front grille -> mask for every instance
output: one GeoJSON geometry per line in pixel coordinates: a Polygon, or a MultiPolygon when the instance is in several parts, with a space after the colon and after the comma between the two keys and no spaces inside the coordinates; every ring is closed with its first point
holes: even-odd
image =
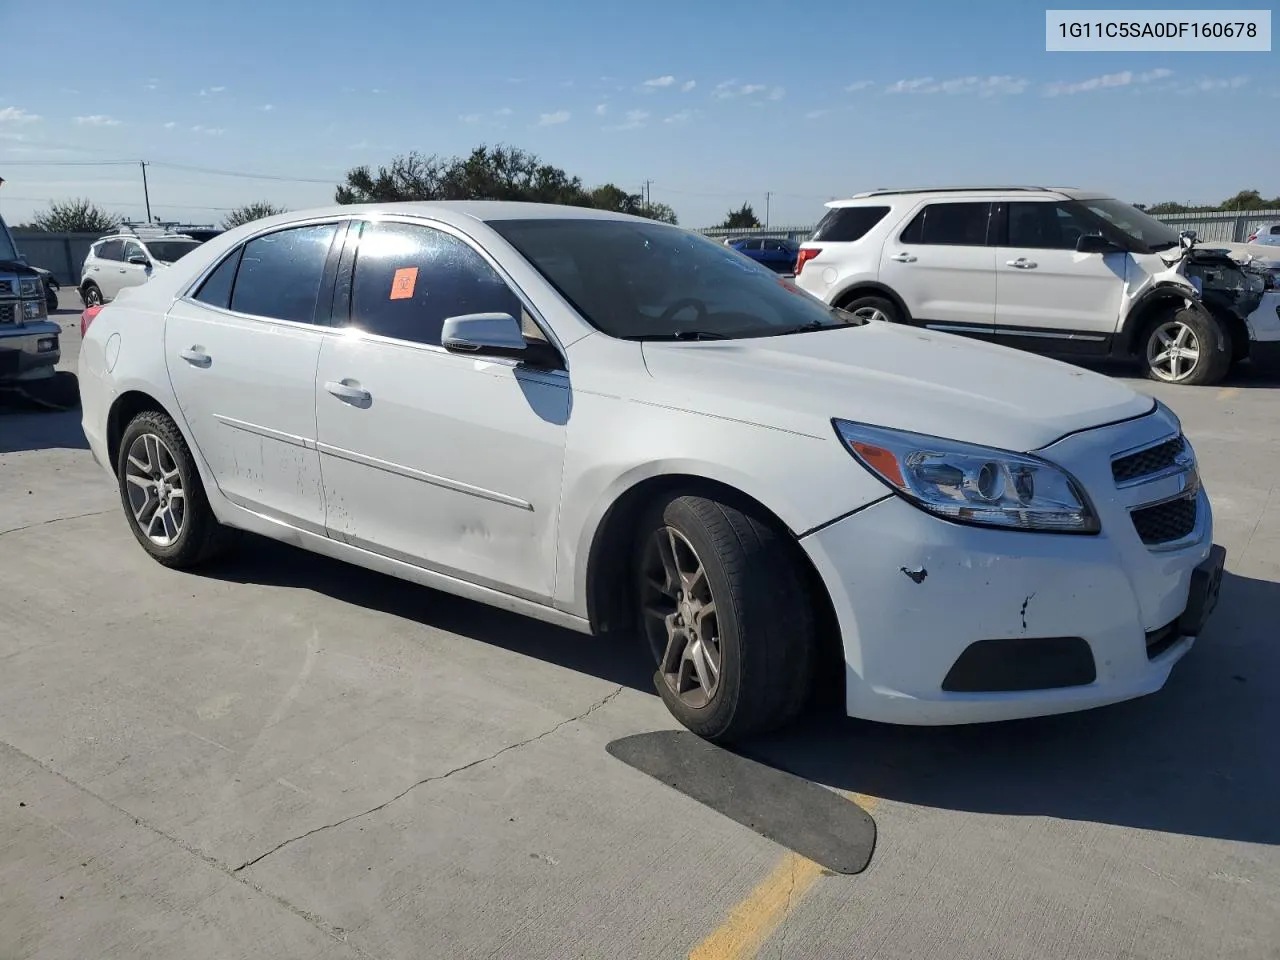
{"type": "Polygon", "coordinates": [[[1195,528],[1198,506],[1197,496],[1194,495],[1135,510],[1131,514],[1134,526],[1143,544],[1156,545],[1172,542],[1190,535],[1195,528]]]}
{"type": "Polygon", "coordinates": [[[15,282],[10,280],[0,280],[0,296],[17,296],[17,290],[15,282]]]}
{"type": "Polygon", "coordinates": [[[1121,484],[1160,472],[1174,465],[1178,457],[1185,449],[1184,437],[1180,435],[1160,444],[1132,454],[1112,460],[1112,471],[1115,482],[1121,484]]]}
{"type": "Polygon", "coordinates": [[[13,303],[0,303],[0,323],[14,323],[17,309],[17,305],[13,303]]]}

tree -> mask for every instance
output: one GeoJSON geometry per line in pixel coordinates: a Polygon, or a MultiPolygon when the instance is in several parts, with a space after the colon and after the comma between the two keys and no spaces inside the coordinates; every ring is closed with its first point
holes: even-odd
{"type": "Polygon", "coordinates": [[[286,208],[278,206],[266,201],[258,201],[235,208],[224,218],[223,227],[228,230],[252,221],[280,214],[287,212],[286,208]]]}
{"type": "Polygon", "coordinates": [[[740,209],[730,211],[719,228],[728,229],[754,229],[762,226],[753,209],[749,203],[744,203],[740,209]]]}
{"type": "Polygon", "coordinates": [[[92,201],[84,198],[51,202],[48,210],[34,217],[31,226],[38,230],[49,232],[104,234],[114,230],[118,224],[118,219],[95,205],[92,201]]]}
{"type": "Polygon", "coordinates": [[[564,204],[632,213],[675,224],[675,212],[665,204],[645,204],[640,194],[630,194],[611,183],[590,189],[584,187],[582,180],[522,149],[503,145],[492,147],[480,145],[468,155],[449,158],[412,152],[393,158],[389,165],[377,167],[376,171],[365,165],[348,171],[346,182],[335,189],[335,201],[341,204],[434,200],[502,200],[564,204]]]}
{"type": "Polygon", "coordinates": [[[1256,188],[1240,191],[1218,204],[1189,205],[1176,202],[1162,202],[1146,208],[1146,212],[1156,216],[1189,213],[1227,211],[1235,212],[1257,210],[1280,209],[1280,196],[1266,199],[1256,188]]]}

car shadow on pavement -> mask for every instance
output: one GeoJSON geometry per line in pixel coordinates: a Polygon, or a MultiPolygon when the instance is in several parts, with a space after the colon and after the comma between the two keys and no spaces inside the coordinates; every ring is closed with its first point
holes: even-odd
{"type": "Polygon", "coordinates": [[[282,586],[311,590],[340,601],[384,613],[535,658],[656,696],[653,681],[654,666],[641,642],[607,642],[474,601],[452,595],[247,533],[244,542],[228,557],[199,570],[203,576],[227,581],[282,586]]]}
{"type": "MultiPolygon", "coordinates": [[[[1184,387],[1176,388],[1189,390],[1202,389],[1210,390],[1231,387],[1250,389],[1257,388],[1280,388],[1280,363],[1250,360],[1233,368],[1222,382],[1202,388],[1184,387]]],[[[1122,360],[1102,360],[1091,358],[1062,358],[1067,362],[1091,371],[1111,377],[1126,378],[1147,382],[1154,386],[1172,386],[1146,377],[1136,363],[1122,360]]]]}
{"type": "Polygon", "coordinates": [[[78,384],[74,373],[60,371],[53,379],[18,388],[0,384],[0,453],[54,449],[89,449],[82,428],[78,384]]]}
{"type": "Polygon", "coordinates": [[[1135,701],[1080,713],[994,724],[933,728],[884,725],[852,720],[828,711],[814,712],[795,727],[745,746],[743,754],[832,787],[926,807],[993,814],[1042,816],[1257,843],[1280,844],[1280,753],[1275,745],[1280,728],[1280,651],[1273,613],[1280,608],[1280,583],[1226,574],[1218,608],[1204,634],[1173,672],[1164,690],[1135,701]]]}

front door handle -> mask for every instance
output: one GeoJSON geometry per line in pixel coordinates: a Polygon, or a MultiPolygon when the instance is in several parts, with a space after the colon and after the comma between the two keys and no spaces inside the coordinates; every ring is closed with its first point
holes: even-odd
{"type": "Polygon", "coordinates": [[[212,361],[211,357],[201,349],[194,347],[193,348],[181,351],[179,355],[183,360],[194,366],[201,368],[206,368],[210,366],[212,361]]]}
{"type": "Polygon", "coordinates": [[[902,263],[917,262],[917,257],[905,252],[890,257],[891,260],[902,263]]]}
{"type": "Polygon", "coordinates": [[[1037,263],[1026,259],[1027,258],[1018,258],[1014,260],[1007,261],[1007,265],[1013,267],[1021,269],[1031,269],[1037,267],[1037,263]]]}
{"type": "Polygon", "coordinates": [[[326,391],[339,399],[361,405],[367,405],[372,399],[369,391],[344,381],[326,381],[325,386],[326,391]]]}

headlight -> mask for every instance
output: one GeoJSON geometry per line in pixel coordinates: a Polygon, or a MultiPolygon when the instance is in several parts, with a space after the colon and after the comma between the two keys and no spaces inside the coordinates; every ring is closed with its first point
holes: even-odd
{"type": "Polygon", "coordinates": [[[24,320],[38,320],[46,317],[46,306],[45,302],[42,298],[41,300],[28,300],[23,302],[22,307],[24,320]]]}
{"type": "Polygon", "coordinates": [[[917,507],[954,522],[1021,530],[1075,533],[1098,533],[1100,523],[1077,482],[1060,468],[1034,456],[836,419],[832,421],[841,440],[864,467],[917,507]]]}
{"type": "Polygon", "coordinates": [[[19,280],[20,296],[21,298],[42,296],[42,281],[38,278],[22,278],[19,280]]]}

